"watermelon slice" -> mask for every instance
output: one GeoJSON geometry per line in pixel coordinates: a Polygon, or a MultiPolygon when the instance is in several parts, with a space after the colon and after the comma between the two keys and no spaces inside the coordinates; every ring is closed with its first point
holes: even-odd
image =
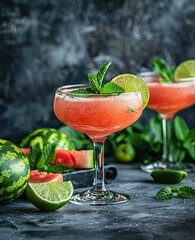
{"type": "Polygon", "coordinates": [[[58,181],[63,182],[63,175],[61,174],[48,173],[44,172],[40,172],[37,170],[31,170],[30,172],[30,176],[29,181],[30,183],[34,183],[49,182],[54,182],[58,181]]]}
{"type": "Polygon", "coordinates": [[[59,164],[65,164],[72,167],[72,168],[77,169],[94,168],[93,154],[93,150],[72,150],[56,149],[56,155],[53,163],[54,165],[59,164]]]}
{"type": "MultiPolygon", "coordinates": [[[[54,165],[61,164],[65,164],[75,169],[83,169],[94,168],[93,151],[94,150],[70,150],[60,149],[56,149],[56,153],[55,158],[53,163],[54,165]]],[[[21,148],[22,151],[27,155],[29,154],[30,150],[30,148],[21,148]]]]}

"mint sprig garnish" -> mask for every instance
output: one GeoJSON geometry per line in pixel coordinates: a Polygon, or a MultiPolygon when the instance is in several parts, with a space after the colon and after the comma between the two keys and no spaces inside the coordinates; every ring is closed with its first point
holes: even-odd
{"type": "Polygon", "coordinates": [[[167,186],[165,186],[158,191],[155,196],[155,199],[160,200],[167,200],[171,199],[175,197],[175,198],[190,199],[194,199],[195,197],[195,189],[191,188],[193,187],[185,186],[179,187],[175,186],[171,187],[167,186]]]}
{"type": "Polygon", "coordinates": [[[174,82],[174,74],[175,68],[173,67],[168,67],[165,61],[159,58],[155,57],[153,60],[153,62],[154,68],[157,74],[159,74],[160,77],[159,80],[161,83],[169,83],[174,82]]]}
{"type": "Polygon", "coordinates": [[[55,144],[52,144],[44,146],[42,150],[39,143],[38,143],[32,147],[30,152],[28,155],[30,167],[31,170],[38,169],[38,171],[42,172],[42,171],[50,173],[60,173],[71,172],[75,170],[73,168],[69,166],[64,164],[52,165],[54,161],[55,157],[55,151],[56,147],[55,144]]]}
{"type": "Polygon", "coordinates": [[[124,89],[112,82],[108,82],[103,85],[103,81],[106,73],[108,69],[112,62],[110,61],[101,66],[96,75],[90,73],[86,76],[88,76],[89,84],[89,88],[85,88],[74,90],[72,91],[70,95],[74,94],[109,94],[111,93],[120,94],[124,92],[124,89]]]}

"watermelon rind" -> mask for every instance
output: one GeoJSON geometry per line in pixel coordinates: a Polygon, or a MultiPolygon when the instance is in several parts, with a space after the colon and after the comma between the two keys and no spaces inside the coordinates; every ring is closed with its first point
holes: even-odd
{"type": "Polygon", "coordinates": [[[29,179],[30,173],[30,168],[28,158],[22,151],[21,149],[14,144],[6,140],[0,139],[0,204],[6,204],[13,201],[21,195],[25,189],[27,185],[29,179]]]}
{"type": "Polygon", "coordinates": [[[19,145],[22,148],[29,148],[39,143],[41,148],[49,144],[55,144],[56,146],[56,148],[60,149],[75,150],[75,146],[69,137],[65,134],[61,132],[54,128],[38,128],[40,129],[33,130],[22,139],[19,145]]]}

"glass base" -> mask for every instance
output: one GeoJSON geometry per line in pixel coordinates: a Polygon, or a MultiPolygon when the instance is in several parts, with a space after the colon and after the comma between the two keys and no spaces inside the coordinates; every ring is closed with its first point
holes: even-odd
{"type": "Polygon", "coordinates": [[[110,205],[124,203],[130,200],[130,196],[127,195],[122,193],[119,193],[111,191],[97,191],[89,190],[84,192],[78,193],[74,195],[73,196],[70,201],[71,203],[81,205],[91,205],[95,206],[102,205],[110,205]]]}
{"type": "Polygon", "coordinates": [[[150,173],[154,170],[166,170],[170,169],[175,170],[179,170],[189,172],[194,168],[193,164],[183,163],[166,162],[162,161],[158,160],[160,161],[157,161],[147,165],[141,165],[141,169],[146,172],[150,173]]]}

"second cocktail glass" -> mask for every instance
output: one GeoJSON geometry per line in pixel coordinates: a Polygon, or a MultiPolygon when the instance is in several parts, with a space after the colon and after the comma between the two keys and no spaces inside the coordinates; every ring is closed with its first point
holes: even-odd
{"type": "Polygon", "coordinates": [[[123,93],[119,95],[114,94],[86,94],[70,93],[75,89],[89,87],[86,85],[71,85],[69,86],[63,86],[57,89],[54,101],[54,112],[58,119],[64,124],[89,136],[93,142],[94,146],[94,153],[95,173],[93,187],[86,191],[73,195],[71,202],[82,205],[84,204],[91,205],[99,205],[123,203],[129,200],[129,195],[124,194],[107,190],[104,181],[104,143],[108,136],[114,132],[121,130],[134,123],[141,115],[143,110],[142,95],[138,92],[123,93]]]}
{"type": "Polygon", "coordinates": [[[141,165],[142,170],[150,173],[154,170],[159,169],[169,169],[188,170],[187,164],[185,167],[174,161],[174,156],[171,155],[170,151],[170,147],[171,137],[170,132],[171,122],[177,112],[190,106],[195,103],[195,81],[190,81],[175,83],[159,83],[159,77],[149,73],[148,76],[141,75],[146,82],[149,88],[150,94],[150,99],[147,107],[157,112],[161,115],[162,119],[163,144],[163,154],[161,159],[152,163],[148,165],[141,165]]]}

